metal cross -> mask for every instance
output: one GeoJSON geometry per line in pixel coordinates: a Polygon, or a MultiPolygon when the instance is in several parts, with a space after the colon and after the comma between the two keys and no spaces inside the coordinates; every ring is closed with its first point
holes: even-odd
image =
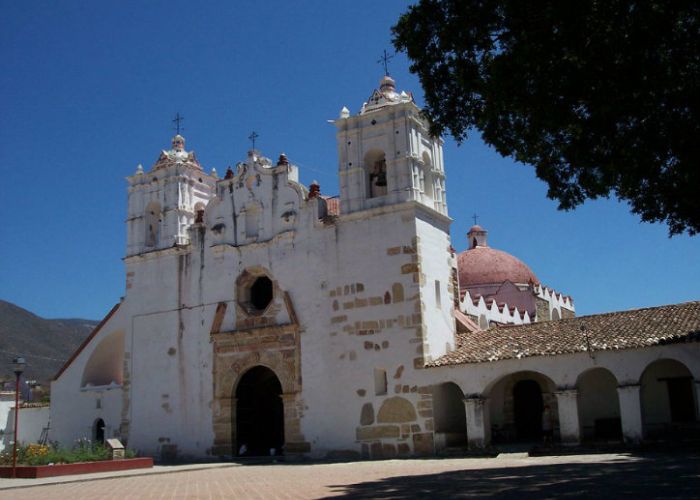
{"type": "Polygon", "coordinates": [[[473,217],[474,223],[474,225],[477,225],[479,216],[477,214],[473,214],[472,219],[473,217]]]}
{"type": "Polygon", "coordinates": [[[253,131],[248,138],[252,143],[252,149],[255,149],[255,143],[256,139],[260,136],[254,131],[253,131]]]}
{"type": "Polygon", "coordinates": [[[173,128],[175,129],[177,134],[179,135],[181,130],[184,130],[184,127],[181,127],[181,123],[184,119],[184,117],[180,116],[178,111],[176,115],[175,119],[171,120],[177,125],[173,128]]]}
{"type": "Polygon", "coordinates": [[[383,64],[385,72],[385,76],[389,76],[388,67],[388,61],[394,57],[393,55],[389,55],[386,50],[383,50],[383,56],[376,62],[383,64]]]}

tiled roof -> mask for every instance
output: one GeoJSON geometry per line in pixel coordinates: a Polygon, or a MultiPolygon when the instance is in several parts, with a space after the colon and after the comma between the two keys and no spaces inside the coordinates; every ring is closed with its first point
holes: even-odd
{"type": "Polygon", "coordinates": [[[679,304],[586,316],[576,318],[519,325],[502,326],[483,331],[457,333],[455,350],[432,362],[427,366],[440,366],[469,363],[476,363],[537,356],[547,356],[592,351],[629,349],[678,342],[700,342],[700,301],[679,304]]]}

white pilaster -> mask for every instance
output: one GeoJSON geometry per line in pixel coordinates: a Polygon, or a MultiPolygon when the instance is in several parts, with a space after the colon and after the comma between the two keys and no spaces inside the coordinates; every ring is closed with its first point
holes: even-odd
{"type": "Polygon", "coordinates": [[[622,430],[624,441],[630,443],[636,443],[641,441],[643,436],[642,431],[641,408],[640,397],[640,384],[630,385],[617,387],[619,398],[621,421],[622,430]]]}
{"type": "Polygon", "coordinates": [[[580,427],[578,411],[578,402],[577,397],[578,391],[575,389],[559,390],[554,393],[557,399],[560,433],[562,443],[571,445],[580,443],[580,427]]]}
{"type": "Polygon", "coordinates": [[[464,398],[468,445],[469,449],[476,449],[483,448],[489,445],[491,439],[490,424],[490,420],[488,412],[488,399],[479,397],[464,398]]]}

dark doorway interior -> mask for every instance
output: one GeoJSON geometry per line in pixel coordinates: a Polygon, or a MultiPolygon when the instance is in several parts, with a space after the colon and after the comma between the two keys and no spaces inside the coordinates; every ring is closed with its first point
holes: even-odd
{"type": "Polygon", "coordinates": [[[669,378],[665,380],[667,384],[671,416],[671,421],[675,423],[678,422],[690,422],[695,420],[694,409],[694,400],[692,392],[692,379],[689,377],[680,377],[678,378],[669,378]]]}
{"type": "Polygon", "coordinates": [[[97,443],[105,443],[105,425],[104,420],[100,418],[95,422],[94,427],[94,441],[97,443]]]}
{"type": "Polygon", "coordinates": [[[542,392],[538,383],[533,380],[522,380],[517,382],[513,390],[514,406],[514,421],[516,432],[517,440],[526,440],[539,439],[542,434],[542,421],[543,405],[542,392]]]}
{"type": "Polygon", "coordinates": [[[284,430],[283,403],[281,397],[282,391],[280,383],[273,371],[263,366],[256,366],[244,374],[240,381],[236,390],[236,435],[234,441],[238,445],[237,453],[246,456],[265,456],[270,454],[270,450],[274,447],[276,454],[280,454],[284,443],[284,430]],[[240,453],[244,444],[246,449],[245,453],[240,453]]]}

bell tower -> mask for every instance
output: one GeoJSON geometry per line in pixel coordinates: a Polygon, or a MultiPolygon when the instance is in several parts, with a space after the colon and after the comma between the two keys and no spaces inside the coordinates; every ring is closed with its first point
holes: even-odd
{"type": "Polygon", "coordinates": [[[374,90],[357,115],[351,115],[348,109],[344,107],[336,121],[339,166],[341,212],[345,214],[376,207],[412,201],[416,201],[442,214],[447,216],[444,169],[442,151],[442,138],[430,136],[428,124],[422,116],[411,95],[403,91],[397,93],[395,81],[386,74],[380,82],[379,88],[374,90]]]}
{"type": "Polygon", "coordinates": [[[148,173],[139,165],[134,175],[128,177],[127,257],[175,246],[189,244],[187,228],[203,216],[204,208],[215,192],[215,171],[210,175],[204,172],[193,151],[187,152],[185,148],[185,138],[179,134],[172,138],[171,149],[162,151],[158,159],[148,173]]]}

